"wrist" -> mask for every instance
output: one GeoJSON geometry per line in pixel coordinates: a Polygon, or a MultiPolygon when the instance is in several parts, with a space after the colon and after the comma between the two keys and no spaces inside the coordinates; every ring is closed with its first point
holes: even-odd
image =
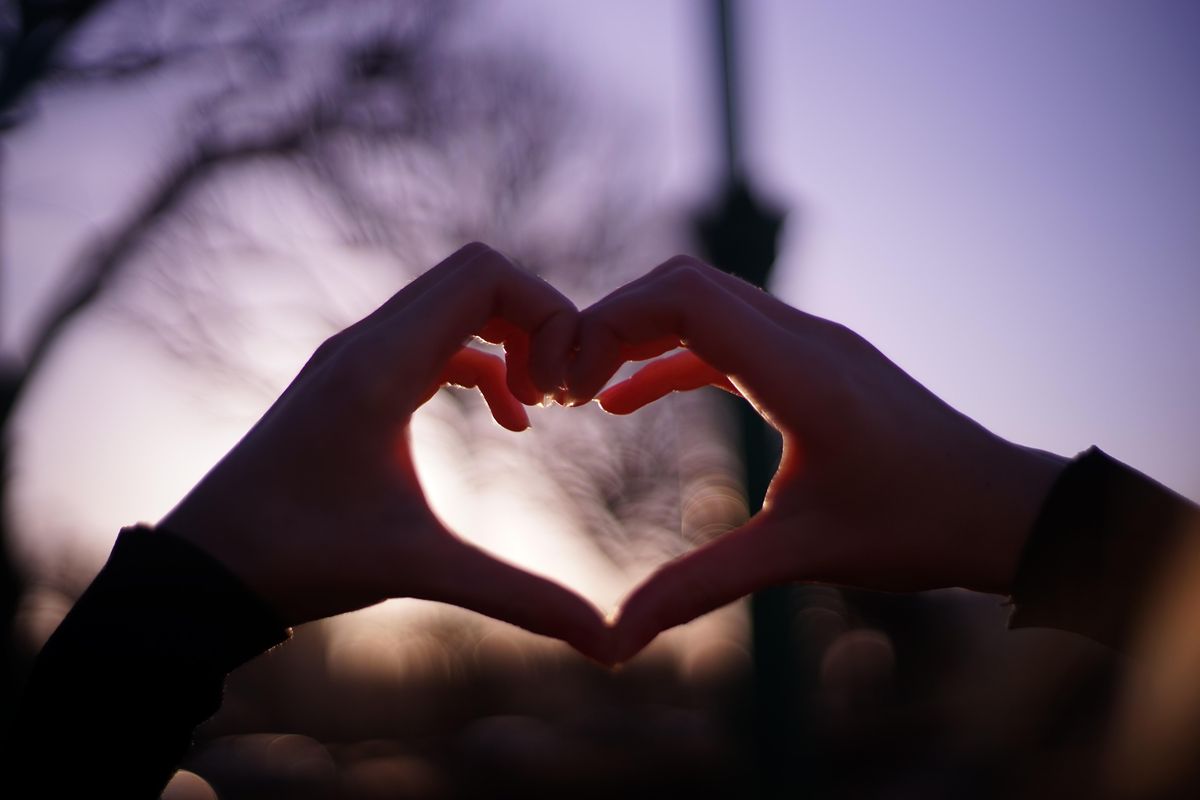
{"type": "Polygon", "coordinates": [[[972,570],[973,579],[967,587],[973,590],[1006,595],[1010,595],[1022,552],[1045,501],[1055,481],[1070,460],[1052,453],[1019,445],[997,438],[995,455],[989,459],[988,500],[980,505],[983,538],[973,550],[975,566],[972,570]]]}
{"type": "MultiPolygon", "coordinates": [[[[232,523],[228,514],[212,513],[211,509],[221,507],[195,495],[199,487],[156,524],[154,529],[166,531],[201,551],[218,563],[250,590],[273,606],[277,606],[264,583],[253,549],[253,537],[232,523]]],[[[283,611],[276,607],[277,612],[283,611]]]]}

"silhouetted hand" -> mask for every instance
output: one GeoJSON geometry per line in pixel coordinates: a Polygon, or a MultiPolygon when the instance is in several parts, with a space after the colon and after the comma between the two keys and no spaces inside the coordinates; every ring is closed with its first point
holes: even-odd
{"type": "Polygon", "coordinates": [[[413,597],[452,603],[561,640],[598,660],[604,660],[610,632],[594,608],[569,590],[499,561],[455,536],[432,514],[419,485],[408,444],[410,416],[444,384],[480,388],[497,422],[516,432],[529,426],[525,409],[562,385],[562,371],[570,353],[578,312],[569,301],[543,281],[524,273],[483,244],[468,245],[411,283],[372,314],[324,343],[278,400],[245,437],[162,522],[162,527],[192,541],[222,561],[292,624],[353,610],[393,597],[413,597]],[[508,361],[462,346],[472,335],[505,345],[508,361]]]}
{"type": "Polygon", "coordinates": [[[953,586],[1006,594],[1021,548],[1045,493],[1065,460],[1006,442],[945,404],[851,330],[790,307],[746,283],[689,258],[679,256],[581,312],[578,351],[567,372],[567,387],[575,403],[594,397],[624,361],[652,358],[682,345],[687,350],[655,362],[599,395],[600,404],[611,413],[627,414],[671,392],[713,384],[742,394],[783,436],[782,458],[761,510],[747,524],[662,567],[626,599],[616,626],[615,659],[627,660],[660,633],[763,587],[793,581],[815,581],[885,590],[910,591],[953,586]]]}

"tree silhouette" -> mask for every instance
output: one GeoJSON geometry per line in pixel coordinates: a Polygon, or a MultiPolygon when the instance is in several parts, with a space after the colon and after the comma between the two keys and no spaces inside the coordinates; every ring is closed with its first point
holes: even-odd
{"type": "MultiPolygon", "coordinates": [[[[27,336],[28,347],[0,376],[0,441],[8,445],[13,413],[67,329],[132,274],[152,289],[121,295],[148,337],[191,362],[242,374],[230,342],[231,321],[262,313],[254,298],[231,298],[225,278],[238,248],[281,253],[291,280],[327,281],[329,268],[302,267],[226,207],[222,195],[246,185],[276,185],[307,201],[329,233],[344,249],[389,254],[401,275],[409,275],[468,238],[486,240],[584,300],[622,281],[636,265],[670,252],[670,227],[637,218],[638,178],[624,142],[594,135],[599,126],[536,57],[456,44],[461,5],[442,2],[358,2],[351,17],[342,4],[310,0],[274,0],[247,5],[213,0],[112,0],[108,2],[11,2],[2,13],[6,31],[0,111],[9,126],[24,124],[36,113],[36,101],[66,87],[102,92],[119,82],[175,79],[195,96],[179,125],[181,135],[175,151],[105,229],[88,238],[27,336]],[[568,195],[572,211],[560,209],[568,195]]],[[[625,535],[624,521],[659,517],[665,531],[678,521],[669,519],[679,488],[671,466],[630,449],[630,438],[646,442],[658,419],[652,413],[600,447],[592,437],[594,464],[586,468],[561,457],[562,447],[543,447],[542,455],[560,470],[569,512],[617,553],[625,535]]],[[[3,618],[8,642],[21,587],[5,547],[3,618]]],[[[328,330],[350,321],[318,305],[302,310],[328,330]]],[[[7,693],[19,680],[21,653],[9,651],[2,679],[7,693]]],[[[0,523],[0,544],[12,539],[8,515],[0,523]]],[[[587,436],[587,427],[572,426],[557,435],[587,436]]],[[[8,500],[8,481],[0,485],[0,503],[8,500]]]]}

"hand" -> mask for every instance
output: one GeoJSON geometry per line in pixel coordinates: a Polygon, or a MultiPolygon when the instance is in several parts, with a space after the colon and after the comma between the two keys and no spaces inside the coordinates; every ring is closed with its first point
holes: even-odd
{"type": "Polygon", "coordinates": [[[1006,594],[1026,533],[1063,460],[1004,441],[944,403],[852,331],[790,307],[746,283],[689,258],[679,256],[581,312],[577,352],[567,371],[567,388],[574,403],[593,398],[624,361],[650,358],[682,345],[686,351],[655,362],[599,395],[599,403],[611,413],[627,414],[671,392],[713,384],[741,394],[783,437],[783,455],[760,512],[743,526],[659,569],[626,600],[616,625],[615,659],[627,659],[662,632],[761,588],[791,581],[813,581],[892,591],[911,591],[953,586],[1006,594]]]}
{"type": "Polygon", "coordinates": [[[468,245],[408,285],[369,316],[325,342],[262,419],[160,525],[208,551],[266,599],[290,625],[360,608],[394,597],[413,597],[452,603],[567,642],[596,660],[604,660],[610,632],[594,608],[571,591],[501,562],[454,536],[432,513],[420,489],[407,439],[411,414],[445,384],[480,388],[497,422],[516,432],[529,426],[523,403],[534,404],[561,386],[574,335],[578,310],[548,284],[524,273],[486,245],[468,245]],[[472,335],[505,345],[507,360],[462,346],[472,335]]]}

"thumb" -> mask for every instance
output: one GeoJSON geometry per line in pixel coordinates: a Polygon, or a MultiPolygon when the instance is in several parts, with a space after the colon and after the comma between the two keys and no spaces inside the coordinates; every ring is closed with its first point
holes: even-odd
{"type": "Polygon", "coordinates": [[[660,632],[685,623],[765,587],[787,582],[795,578],[794,564],[797,560],[791,549],[795,546],[782,520],[765,510],[739,528],[663,566],[635,589],[621,608],[614,630],[613,657],[618,662],[628,660],[652,641],[660,632]]]}
{"type": "Polygon", "coordinates": [[[582,597],[554,582],[509,564],[446,531],[447,552],[443,554],[444,569],[439,570],[439,577],[420,594],[422,598],[456,605],[514,625],[535,633],[559,639],[595,661],[606,664],[614,663],[611,650],[611,630],[598,610],[582,597]]]}

